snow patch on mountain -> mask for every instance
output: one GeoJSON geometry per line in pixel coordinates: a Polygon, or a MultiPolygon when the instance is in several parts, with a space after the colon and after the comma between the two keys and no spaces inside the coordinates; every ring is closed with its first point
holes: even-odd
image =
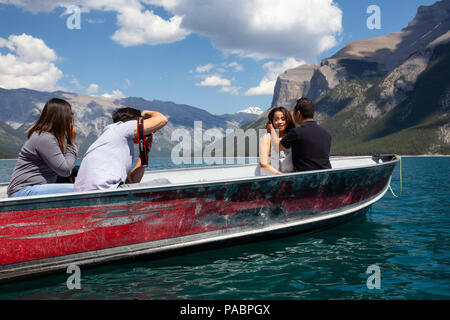
{"type": "Polygon", "coordinates": [[[263,110],[258,107],[249,107],[249,108],[236,112],[239,113],[246,113],[259,115],[263,113],[263,110]]]}

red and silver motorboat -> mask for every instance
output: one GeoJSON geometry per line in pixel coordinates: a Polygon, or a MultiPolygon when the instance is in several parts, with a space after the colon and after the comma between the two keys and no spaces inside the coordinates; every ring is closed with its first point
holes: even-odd
{"type": "Polygon", "coordinates": [[[267,176],[255,176],[256,165],[213,166],[198,168],[146,171],[142,183],[124,189],[14,198],[6,198],[6,184],[0,185],[0,279],[10,279],[60,270],[72,265],[83,266],[160,253],[179,252],[188,248],[199,248],[203,245],[224,244],[243,241],[316,230],[342,222],[366,210],[386,193],[398,158],[391,155],[376,156],[331,158],[332,169],[267,176]]]}

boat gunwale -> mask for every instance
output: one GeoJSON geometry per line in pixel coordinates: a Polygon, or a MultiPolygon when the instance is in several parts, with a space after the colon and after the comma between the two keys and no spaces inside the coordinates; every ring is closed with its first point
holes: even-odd
{"type": "MultiPolygon", "coordinates": [[[[258,161],[257,163],[237,164],[213,165],[198,167],[190,167],[176,168],[164,169],[152,170],[144,171],[147,173],[174,172],[187,170],[192,171],[198,170],[217,169],[221,169],[242,167],[246,167],[258,165],[258,161]]],[[[385,157],[391,156],[392,155],[382,155],[378,157],[372,156],[330,156],[330,160],[348,160],[365,159],[369,159],[385,157]]],[[[306,173],[313,172],[312,171],[295,172],[291,172],[283,173],[283,175],[295,173],[306,173]]],[[[10,182],[0,182],[0,187],[7,186],[10,182]]],[[[329,170],[331,169],[322,169],[313,171],[318,171],[329,170]]],[[[395,157],[397,155],[393,154],[392,157],[395,157]]],[[[337,168],[330,168],[333,169],[339,169],[337,168]]],[[[394,159],[388,161],[394,161],[394,159]]]]}
{"type": "MultiPolygon", "coordinates": [[[[271,180],[275,179],[280,180],[286,177],[291,177],[319,173],[326,173],[334,171],[338,172],[345,170],[351,171],[365,168],[378,167],[394,164],[400,161],[394,154],[391,159],[380,163],[366,164],[362,166],[352,166],[348,167],[324,169],[307,171],[284,173],[280,175],[255,176],[238,178],[179,183],[173,183],[165,185],[145,186],[133,186],[126,188],[119,188],[112,190],[97,190],[56,194],[41,195],[0,199],[0,209],[10,205],[38,203],[45,199],[47,203],[54,202],[58,202],[73,199],[91,199],[117,196],[115,197],[127,196],[131,193],[162,191],[166,191],[174,189],[185,189],[199,186],[208,187],[218,185],[249,182],[250,181],[271,180]]],[[[235,168],[253,166],[258,164],[246,164],[242,165],[216,166],[205,167],[183,168],[149,171],[150,173],[163,172],[171,172],[191,170],[203,170],[214,169],[235,168]]],[[[381,155],[378,157],[370,156],[356,157],[360,159],[372,159],[377,158],[390,157],[391,155],[381,155]]],[[[343,160],[354,158],[355,157],[342,157],[343,160]]]]}

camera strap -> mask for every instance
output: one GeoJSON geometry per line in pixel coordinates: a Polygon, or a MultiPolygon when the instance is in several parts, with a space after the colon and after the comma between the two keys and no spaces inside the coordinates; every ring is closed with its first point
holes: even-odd
{"type": "Polygon", "coordinates": [[[143,117],[138,117],[137,122],[137,134],[139,150],[139,155],[141,160],[142,166],[146,167],[147,165],[148,167],[148,153],[145,141],[144,128],[144,124],[143,117]]]}

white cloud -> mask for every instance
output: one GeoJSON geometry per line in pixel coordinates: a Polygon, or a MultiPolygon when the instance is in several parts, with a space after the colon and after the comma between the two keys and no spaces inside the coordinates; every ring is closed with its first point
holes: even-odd
{"type": "Polygon", "coordinates": [[[75,77],[73,77],[73,80],[72,78],[71,82],[75,87],[75,88],[79,90],[83,89],[83,87],[75,77]]]}
{"type": "MultiPolygon", "coordinates": [[[[146,44],[153,45],[176,42],[184,39],[193,33],[208,37],[216,48],[227,54],[233,54],[258,60],[262,59],[285,60],[281,63],[273,61],[263,65],[267,73],[256,87],[250,89],[244,94],[249,95],[271,94],[278,74],[305,61],[309,63],[315,62],[318,55],[336,45],[342,30],[342,12],[333,0],[216,0],[212,1],[194,0],[80,0],[75,1],[81,8],[82,16],[93,10],[116,13],[118,29],[110,36],[113,40],[124,46],[132,46],[146,44]],[[163,8],[169,14],[170,18],[164,18],[151,10],[152,6],[163,8]]],[[[67,8],[75,3],[68,0],[55,1],[51,0],[0,0],[0,3],[9,3],[33,12],[50,12],[57,8],[67,8]]],[[[222,91],[231,91],[231,81],[214,74],[205,78],[198,86],[222,86],[222,91]]],[[[236,61],[217,68],[216,72],[223,72],[227,68],[237,72],[243,69],[236,61]]],[[[54,65],[53,73],[59,71],[54,65]]],[[[27,59],[37,59],[32,55],[27,59]]],[[[211,69],[202,72],[211,71],[213,67],[206,66],[211,69]]]]}
{"type": "Polygon", "coordinates": [[[96,83],[91,83],[87,89],[87,93],[89,94],[93,94],[97,93],[99,89],[99,85],[95,84],[96,83]]]}
{"type": "Polygon", "coordinates": [[[125,95],[119,90],[113,90],[112,93],[105,93],[101,95],[102,97],[113,100],[116,99],[126,98],[125,97],[125,95]]]}
{"type": "MultiPolygon", "coordinates": [[[[242,65],[238,64],[237,62],[233,62],[229,63],[224,62],[221,67],[219,67],[215,68],[215,72],[224,73],[228,71],[228,69],[232,69],[233,71],[238,72],[242,71],[243,69],[242,65]]],[[[202,73],[211,71],[215,66],[214,64],[204,64],[206,65],[201,65],[196,68],[196,73],[202,73]]]]}
{"type": "Polygon", "coordinates": [[[98,18],[100,19],[86,19],[86,22],[92,24],[103,24],[105,21],[105,19],[104,19],[98,18]]]}
{"type": "Polygon", "coordinates": [[[0,38],[0,47],[8,48],[9,52],[4,55],[0,53],[0,86],[7,89],[24,88],[39,90],[53,91],[61,88],[56,85],[63,75],[62,71],[57,68],[54,63],[59,59],[54,51],[46,45],[44,41],[26,34],[20,35],[11,35],[6,39],[0,38]]]}
{"type": "Polygon", "coordinates": [[[208,64],[204,65],[201,65],[196,68],[196,72],[199,73],[208,72],[215,66],[212,64],[208,64]]]}
{"type": "Polygon", "coordinates": [[[180,27],[182,18],[178,16],[172,16],[169,20],[165,20],[152,11],[144,10],[138,6],[134,7],[129,6],[124,8],[122,7],[118,8],[119,12],[117,17],[120,28],[113,34],[111,38],[124,46],[131,46],[145,44],[155,45],[157,44],[170,43],[182,40],[189,35],[189,32],[180,27]]]}
{"type": "Polygon", "coordinates": [[[246,1],[238,0],[216,0],[212,1],[192,0],[147,0],[146,2],[159,6],[163,6],[167,11],[182,18],[181,27],[193,33],[201,34],[210,38],[216,48],[228,53],[232,53],[256,59],[284,59],[293,57],[313,62],[318,54],[329,49],[337,44],[336,36],[342,31],[342,12],[332,0],[250,0],[246,1]]]}
{"type": "Polygon", "coordinates": [[[235,86],[224,86],[219,90],[220,92],[229,93],[236,96],[239,95],[239,90],[240,92],[241,87],[235,86]]]}
{"type": "Polygon", "coordinates": [[[204,80],[199,83],[195,84],[198,86],[230,86],[231,84],[230,80],[229,80],[218,75],[210,75],[212,76],[207,76],[204,80]]]}
{"type": "Polygon", "coordinates": [[[227,64],[225,62],[224,67],[226,68],[230,68],[234,69],[235,72],[239,72],[243,70],[243,69],[242,65],[241,65],[236,62],[232,62],[227,64]]]}
{"type": "Polygon", "coordinates": [[[16,6],[21,7],[33,13],[44,12],[49,12],[53,11],[56,7],[68,7],[73,4],[73,1],[64,1],[42,0],[37,1],[35,0],[0,0],[0,3],[7,4],[15,5],[16,6]]]}
{"type": "MultiPolygon", "coordinates": [[[[342,12],[332,0],[217,0],[211,1],[193,0],[80,0],[75,2],[82,7],[82,15],[91,10],[116,12],[118,29],[113,33],[112,39],[125,46],[148,44],[152,45],[175,42],[185,39],[191,33],[199,34],[210,38],[214,46],[224,52],[257,59],[284,59],[292,57],[314,63],[317,55],[337,44],[336,38],[342,31],[342,12]],[[152,6],[161,7],[171,14],[171,18],[165,19],[148,9],[152,6]]],[[[72,1],[36,0],[0,0],[1,3],[10,3],[32,12],[44,11],[49,12],[58,7],[66,8],[75,3],[72,1]]]]}
{"type": "Polygon", "coordinates": [[[271,95],[274,93],[274,89],[276,81],[278,75],[289,69],[297,67],[306,63],[303,61],[298,61],[291,57],[281,62],[277,62],[273,61],[265,63],[264,66],[267,72],[257,87],[250,88],[245,94],[246,96],[263,95],[271,95]]]}
{"type": "MultiPolygon", "coordinates": [[[[113,12],[117,13],[117,24],[119,29],[114,32],[110,38],[124,46],[131,46],[144,44],[157,45],[157,44],[170,43],[182,40],[191,33],[189,31],[181,27],[182,17],[175,15],[166,20],[143,6],[147,1],[141,0],[89,0],[67,1],[42,0],[38,1],[34,0],[0,0],[0,3],[12,4],[23,8],[28,11],[35,13],[40,12],[50,12],[57,8],[68,8],[73,5],[79,5],[82,15],[87,14],[92,10],[113,12]]],[[[67,9],[63,15],[69,15],[67,9]]],[[[102,20],[96,20],[95,22],[102,22],[102,20]]],[[[87,20],[92,23],[95,20],[87,20]]]]}
{"type": "Polygon", "coordinates": [[[204,80],[195,84],[198,86],[220,87],[219,92],[229,93],[229,94],[237,96],[238,95],[241,88],[236,86],[231,86],[231,81],[228,79],[224,78],[220,75],[207,75],[209,76],[204,76],[204,80]]]}

